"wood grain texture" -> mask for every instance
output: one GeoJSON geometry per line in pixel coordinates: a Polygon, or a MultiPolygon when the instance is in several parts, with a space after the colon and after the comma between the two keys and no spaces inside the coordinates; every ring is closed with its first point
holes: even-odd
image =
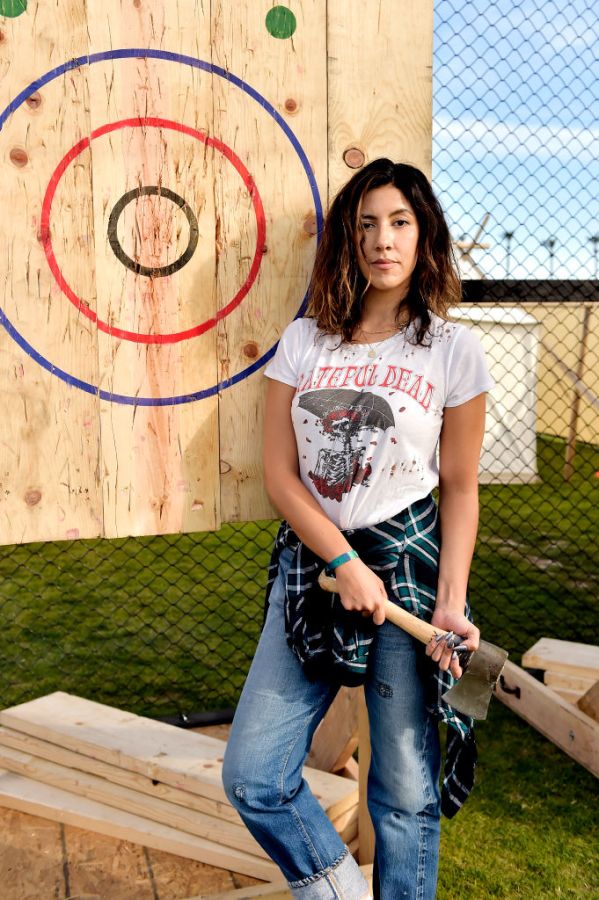
{"type": "MultiPolygon", "coordinates": [[[[225,745],[217,739],[188,732],[172,726],[61,692],[57,692],[0,712],[0,722],[7,727],[62,746],[66,748],[167,784],[221,802],[226,802],[221,780],[221,768],[225,745]]],[[[313,769],[306,769],[304,774],[312,790],[332,820],[354,806],[357,800],[357,785],[343,778],[313,769]]]]}
{"type": "MultiPolygon", "coordinates": [[[[32,354],[40,354],[47,362],[92,383],[98,380],[95,330],[62,294],[50,270],[43,248],[50,242],[66,277],[92,298],[95,290],[90,160],[84,154],[77,167],[70,167],[58,184],[47,225],[42,224],[43,199],[57,165],[70,148],[89,133],[89,108],[85,71],[80,68],[69,72],[68,85],[59,77],[31,95],[10,115],[0,133],[3,215],[0,220],[0,243],[3,249],[0,265],[0,306],[29,349],[17,345],[4,328],[0,329],[0,395],[2,402],[2,440],[0,444],[0,539],[1,543],[98,536],[103,526],[98,474],[99,426],[97,399],[57,378],[35,361],[32,354]]],[[[31,3],[26,16],[3,22],[1,101],[2,109],[37,76],[87,52],[84,0],[66,0],[57,7],[39,2],[31,3]],[[30,28],[34,16],[36,33],[30,28]]]]}
{"type": "Polygon", "coordinates": [[[550,688],[540,682],[527,672],[508,660],[505,666],[502,678],[496,689],[496,694],[501,701],[561,749],[599,778],[599,724],[571,703],[561,697],[550,688]]]}
{"type": "Polygon", "coordinates": [[[563,673],[568,675],[585,679],[594,680],[599,676],[599,646],[543,637],[522,655],[522,663],[524,667],[548,670],[554,673],[563,673]]]}
{"type": "MultiPolygon", "coordinates": [[[[258,280],[236,312],[220,322],[218,350],[220,377],[223,381],[246,369],[272,347],[298,311],[305,293],[315,250],[315,236],[309,232],[316,212],[308,178],[288,135],[262,105],[232,83],[214,79],[214,125],[216,134],[240,156],[253,178],[265,209],[266,251],[262,256],[258,280]]],[[[265,8],[256,3],[234,4],[226,0],[215,0],[212,5],[213,62],[234,73],[265,99],[297,137],[322,194],[326,194],[326,5],[316,0],[306,0],[293,6],[298,25],[291,40],[274,39],[264,25],[265,8]]],[[[262,485],[261,454],[261,426],[265,381],[262,369],[222,392],[220,400],[220,434],[222,467],[221,494],[223,522],[274,517],[262,485]]],[[[217,286],[219,308],[226,303],[247,270],[255,247],[256,221],[239,181],[227,176],[228,166],[223,160],[215,185],[219,227],[217,286]]]]}
{"type": "Polygon", "coordinates": [[[6,252],[0,268],[0,304],[23,336],[55,369],[53,375],[2,330],[0,388],[6,414],[5,439],[0,450],[0,542],[165,533],[219,528],[220,522],[254,520],[275,515],[262,489],[261,424],[265,386],[263,361],[299,308],[307,287],[316,244],[315,193],[324,198],[352,173],[342,158],[348,148],[369,159],[383,153],[412,161],[430,172],[432,2],[380,0],[373,15],[361,5],[303,0],[292,7],[298,24],[291,38],[274,38],[267,30],[261,5],[180,0],[176,3],[66,0],[57,5],[31,0],[26,14],[5,24],[0,95],[5,105],[34,78],[75,58],[89,55],[89,64],[54,78],[9,117],[0,136],[4,197],[12,213],[0,226],[6,252]],[[198,246],[185,266],[168,274],[156,272],[182,256],[193,230],[187,215],[165,190],[180,196],[197,221],[198,246]],[[45,190],[61,159],[82,140],[82,146],[57,179],[47,227],[42,229],[41,207],[45,190]],[[214,68],[208,72],[181,60],[152,58],[143,51],[180,54],[214,68]],[[52,275],[45,252],[50,245],[71,300],[52,275]],[[136,58],[108,58],[124,48],[138,48],[136,58]],[[130,192],[149,188],[156,192],[126,200],[130,192]],[[199,394],[193,402],[156,402],[199,394]],[[200,335],[170,340],[207,325],[200,335]],[[116,245],[130,258],[130,265],[117,257],[116,245]],[[261,241],[262,204],[266,242],[261,241]]]}
{"type": "MultiPolygon", "coordinates": [[[[128,334],[128,338],[98,330],[101,387],[113,394],[154,398],[180,397],[214,386],[216,377],[215,333],[213,328],[198,336],[175,341],[171,338],[215,317],[215,235],[213,149],[180,127],[209,134],[213,131],[211,75],[175,61],[145,57],[109,60],[90,66],[91,129],[102,129],[106,123],[139,122],[97,137],[92,146],[96,246],[98,319],[128,334]],[[198,246],[187,264],[170,275],[154,277],[128,269],[115,255],[107,234],[111,213],[122,196],[138,188],[172,191],[188,204],[198,223],[198,246]],[[139,341],[140,334],[155,342],[139,341]]],[[[105,401],[101,404],[103,493],[106,536],[214,529],[219,525],[218,425],[216,396],[189,403],[143,406],[105,401]]],[[[121,47],[137,47],[188,55],[202,60],[210,57],[209,21],[195,0],[179,0],[175,16],[162,4],[123,4],[118,0],[89,4],[88,17],[91,52],[104,52],[121,47]]],[[[177,261],[185,251],[192,228],[175,202],[159,193],[141,197],[126,205],[117,223],[116,237],[128,257],[156,272],[177,261]]]]}
{"type": "Polygon", "coordinates": [[[274,864],[231,848],[224,848],[215,843],[135,815],[117,810],[102,804],[12,773],[0,772],[0,805],[6,807],[137,843],[147,847],[154,848],[270,881],[279,875],[279,869],[274,864]]]}
{"type": "Polygon", "coordinates": [[[352,150],[362,154],[366,162],[382,156],[416,165],[430,177],[432,162],[432,0],[381,0],[377,3],[349,4],[341,0],[330,0],[327,4],[328,29],[329,141],[329,191],[332,196],[355,171],[344,162],[344,154],[352,150]]]}
{"type": "MultiPolygon", "coordinates": [[[[194,835],[214,841],[225,847],[231,847],[267,859],[267,854],[255,841],[242,823],[234,823],[158,798],[154,798],[130,788],[114,784],[100,777],[64,766],[9,748],[0,748],[0,766],[8,771],[104,804],[117,810],[128,812],[194,835]]],[[[346,831],[351,834],[350,839],[356,835],[352,833],[352,816],[340,820],[339,831],[346,831]]]]}

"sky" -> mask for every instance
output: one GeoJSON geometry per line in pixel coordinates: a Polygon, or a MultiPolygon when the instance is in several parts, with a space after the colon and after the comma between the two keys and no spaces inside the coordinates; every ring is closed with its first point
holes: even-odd
{"type": "Polygon", "coordinates": [[[599,246],[590,239],[599,235],[599,3],[595,0],[576,0],[558,3],[553,0],[470,0],[435,0],[435,22],[433,84],[433,182],[446,213],[454,239],[473,237],[486,212],[491,214],[481,241],[491,244],[489,250],[473,250],[472,257],[487,278],[597,278],[595,256],[599,246]],[[508,260],[506,233],[512,233],[508,260]]]}

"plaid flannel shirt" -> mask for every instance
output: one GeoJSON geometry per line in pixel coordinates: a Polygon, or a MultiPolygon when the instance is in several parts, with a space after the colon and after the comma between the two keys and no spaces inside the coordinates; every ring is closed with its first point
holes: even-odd
{"type": "MultiPolygon", "coordinates": [[[[374,639],[376,627],[359,613],[345,611],[337,595],[322,591],[317,579],[325,563],[300,541],[287,522],[283,521],[278,531],[269,566],[266,604],[278,572],[280,553],[287,547],[295,551],[285,584],[285,623],[288,644],[301,662],[308,678],[325,678],[339,684],[354,686],[364,682],[367,672],[369,649],[374,639]]],[[[430,495],[413,504],[393,518],[366,528],[344,531],[347,540],[365,562],[383,581],[390,599],[418,617],[430,621],[435,604],[439,554],[439,532],[437,506],[430,495]]],[[[460,809],[472,789],[477,755],[472,719],[451,708],[441,697],[456,681],[448,672],[443,672],[423,654],[424,664],[427,669],[427,708],[435,717],[448,725],[442,793],[442,812],[450,819],[460,809]]]]}

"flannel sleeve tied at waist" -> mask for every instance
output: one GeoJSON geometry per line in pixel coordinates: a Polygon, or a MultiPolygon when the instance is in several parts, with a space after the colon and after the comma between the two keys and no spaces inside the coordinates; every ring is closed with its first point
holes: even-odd
{"type": "MultiPolygon", "coordinates": [[[[309,679],[324,678],[341,685],[355,686],[363,683],[366,677],[369,651],[377,626],[359,613],[345,610],[337,595],[321,590],[318,577],[325,563],[300,541],[285,520],[279,528],[269,565],[266,604],[279,570],[279,557],[284,548],[290,548],[294,553],[285,584],[285,622],[287,642],[300,661],[309,679]]],[[[437,507],[430,494],[390,519],[367,528],[345,531],[344,535],[363,561],[383,580],[389,599],[418,617],[430,622],[435,604],[439,554],[439,532],[437,507]]],[[[449,672],[443,672],[425,655],[423,650],[423,664],[427,669],[427,710],[448,726],[442,792],[442,812],[449,819],[460,809],[472,789],[477,755],[472,719],[451,708],[441,697],[456,682],[449,672]]]]}

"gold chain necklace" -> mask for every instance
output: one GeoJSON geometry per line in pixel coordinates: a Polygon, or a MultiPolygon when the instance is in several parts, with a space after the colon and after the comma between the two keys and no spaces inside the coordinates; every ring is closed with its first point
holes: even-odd
{"type": "Polygon", "coordinates": [[[382,331],[366,331],[359,325],[359,332],[365,337],[365,342],[369,348],[367,354],[369,358],[375,358],[379,355],[372,343],[368,340],[367,335],[377,335],[391,332],[394,334],[389,334],[389,337],[403,329],[404,326],[399,326],[395,325],[382,331]]]}

